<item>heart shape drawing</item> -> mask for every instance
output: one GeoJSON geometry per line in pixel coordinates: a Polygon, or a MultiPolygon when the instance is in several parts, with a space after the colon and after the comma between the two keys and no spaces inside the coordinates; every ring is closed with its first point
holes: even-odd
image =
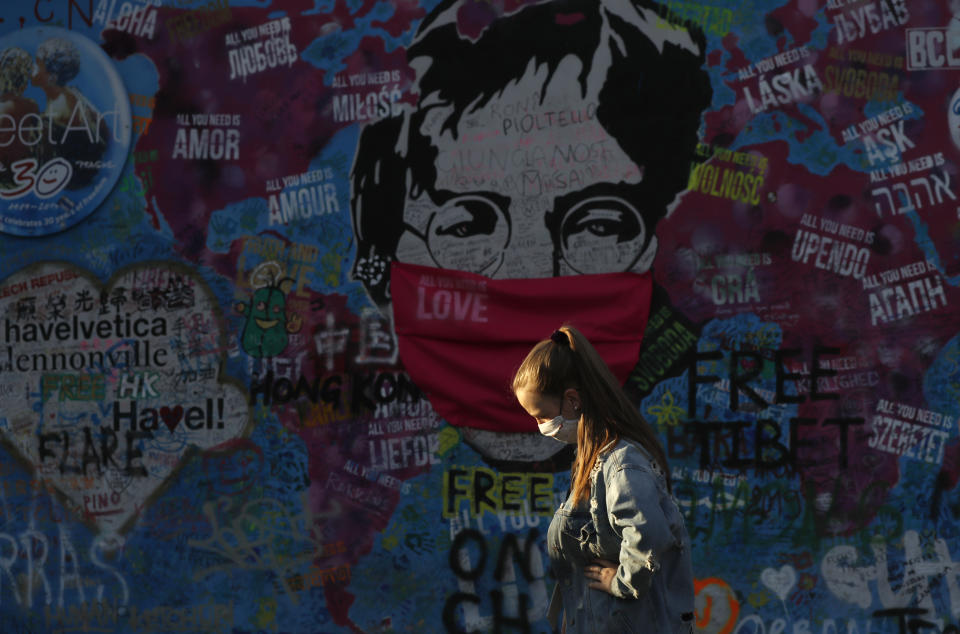
{"type": "Polygon", "coordinates": [[[761,574],[761,581],[765,586],[771,590],[783,601],[785,600],[796,583],[797,578],[795,569],[789,565],[784,565],[778,570],[771,568],[764,569],[761,574]]]}
{"type": "Polygon", "coordinates": [[[137,515],[176,471],[189,451],[209,451],[247,433],[251,415],[243,384],[221,375],[226,347],[218,301],[203,280],[190,269],[177,263],[153,262],[125,267],[103,285],[90,273],[63,262],[43,262],[18,271],[0,283],[0,441],[56,490],[67,508],[108,537],[117,537],[131,528],[137,515]]]}
{"type": "Polygon", "coordinates": [[[183,406],[177,405],[176,407],[172,408],[165,406],[161,407],[159,411],[160,416],[164,423],[172,434],[178,425],[183,415],[183,406]]]}

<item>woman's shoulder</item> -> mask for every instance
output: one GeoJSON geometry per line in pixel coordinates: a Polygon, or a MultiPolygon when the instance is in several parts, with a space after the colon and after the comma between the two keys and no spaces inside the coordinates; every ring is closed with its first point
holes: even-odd
{"type": "Polygon", "coordinates": [[[631,439],[621,439],[612,445],[605,453],[601,454],[602,464],[597,466],[603,471],[604,482],[621,481],[623,477],[634,483],[645,480],[651,483],[662,492],[668,491],[668,487],[665,474],[658,463],[652,458],[650,454],[638,441],[631,439]]]}
{"type": "Polygon", "coordinates": [[[603,451],[601,456],[607,469],[615,469],[629,466],[652,470],[656,468],[653,459],[637,440],[621,438],[603,451]]]}

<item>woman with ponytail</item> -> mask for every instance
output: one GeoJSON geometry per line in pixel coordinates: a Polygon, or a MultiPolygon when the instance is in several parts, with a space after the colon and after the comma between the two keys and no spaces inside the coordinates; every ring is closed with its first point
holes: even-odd
{"type": "Polygon", "coordinates": [[[511,387],[521,406],[534,417],[542,434],[576,445],[569,497],[557,510],[548,530],[548,552],[557,584],[550,607],[551,625],[563,612],[563,631],[569,634],[585,632],[672,634],[693,632],[694,590],[689,537],[672,491],[666,456],[656,434],[623,392],[617,380],[589,341],[577,330],[567,324],[533,347],[516,373],[511,387]]]}

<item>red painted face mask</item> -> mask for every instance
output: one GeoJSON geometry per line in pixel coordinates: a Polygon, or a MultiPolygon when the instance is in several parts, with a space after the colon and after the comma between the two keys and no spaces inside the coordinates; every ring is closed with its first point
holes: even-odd
{"type": "Polygon", "coordinates": [[[426,393],[436,411],[451,424],[497,431],[537,432],[536,424],[517,402],[509,387],[515,372],[532,346],[566,322],[576,327],[588,338],[622,384],[636,364],[651,302],[652,282],[651,274],[617,273],[529,279],[493,279],[471,273],[393,262],[390,284],[400,359],[414,382],[426,393]]]}

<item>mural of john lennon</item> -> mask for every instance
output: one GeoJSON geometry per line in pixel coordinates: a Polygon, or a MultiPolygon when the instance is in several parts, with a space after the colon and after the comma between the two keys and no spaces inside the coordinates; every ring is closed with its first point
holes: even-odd
{"type": "MultiPolygon", "coordinates": [[[[352,211],[358,248],[354,274],[382,310],[390,307],[389,261],[478,273],[491,278],[549,278],[582,274],[649,270],[656,252],[655,224],[667,214],[687,182],[701,116],[713,94],[703,66],[705,39],[696,27],[676,21],[655,3],[635,0],[565,0],[531,4],[491,21],[476,37],[460,32],[457,17],[463,2],[444,2],[425,19],[406,55],[417,73],[418,103],[403,114],[368,125],[361,134],[353,171],[352,211]]],[[[576,298],[557,296],[557,302],[576,302],[576,298]]]]}

